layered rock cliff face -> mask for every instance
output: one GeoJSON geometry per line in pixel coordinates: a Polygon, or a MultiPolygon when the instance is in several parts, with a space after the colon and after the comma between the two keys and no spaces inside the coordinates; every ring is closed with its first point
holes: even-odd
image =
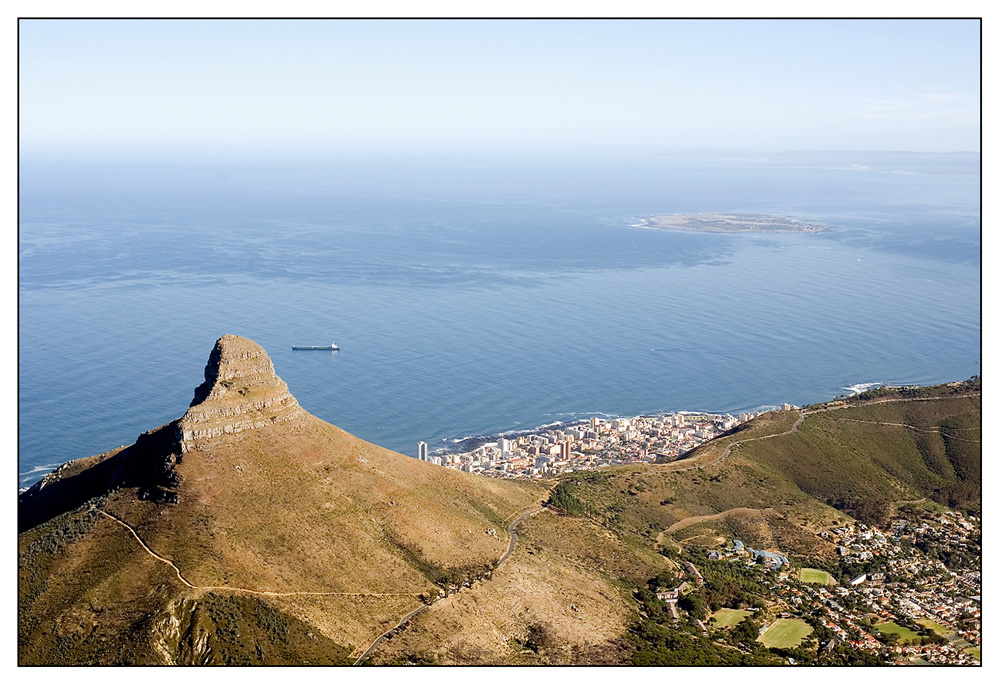
{"type": "Polygon", "coordinates": [[[272,362],[262,347],[251,340],[233,335],[225,335],[216,342],[205,369],[205,382],[196,388],[191,406],[183,417],[139,436],[134,444],[96,456],[68,462],[19,496],[19,530],[25,530],[96,497],[120,488],[136,487],[139,499],[172,503],[177,503],[179,478],[176,468],[187,452],[209,446],[220,437],[279,423],[291,425],[308,416],[289,392],[286,384],[275,375],[272,362]]]}
{"type": "Polygon", "coordinates": [[[307,415],[280,378],[275,375],[272,362],[263,348],[252,340],[232,335],[225,335],[217,341],[205,369],[205,382],[197,388],[191,406],[179,423],[182,453],[204,447],[216,438],[274,424],[300,421],[307,415]]]}

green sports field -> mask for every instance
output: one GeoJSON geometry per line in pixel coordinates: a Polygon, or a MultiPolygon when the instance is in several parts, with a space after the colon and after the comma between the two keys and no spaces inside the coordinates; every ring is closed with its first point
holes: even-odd
{"type": "Polygon", "coordinates": [[[974,645],[960,636],[960,635],[944,626],[930,619],[924,618],[916,619],[917,623],[946,638],[954,648],[968,652],[969,648],[974,648],[974,645]]]}
{"type": "Polygon", "coordinates": [[[712,614],[712,618],[716,620],[714,624],[716,628],[723,628],[735,626],[752,613],[749,611],[727,608],[723,608],[712,614]]]}
{"type": "Polygon", "coordinates": [[[797,646],[801,640],[812,632],[813,628],[800,619],[779,619],[758,638],[758,642],[762,642],[767,647],[789,648],[797,646]]]}
{"type": "Polygon", "coordinates": [[[809,568],[802,568],[799,573],[799,577],[800,581],[806,583],[826,585],[830,584],[831,580],[829,573],[821,570],[809,568]]]}
{"type": "Polygon", "coordinates": [[[950,639],[957,637],[955,633],[951,631],[944,626],[929,619],[923,618],[915,619],[915,622],[933,631],[938,634],[950,639]]]}
{"type": "Polygon", "coordinates": [[[919,635],[913,631],[894,622],[877,623],[874,627],[882,633],[887,635],[890,634],[895,634],[899,635],[901,641],[908,642],[919,640],[919,635]]]}

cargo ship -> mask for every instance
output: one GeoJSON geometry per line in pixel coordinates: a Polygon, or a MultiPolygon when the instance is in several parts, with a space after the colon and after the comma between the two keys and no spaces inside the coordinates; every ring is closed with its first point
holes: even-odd
{"type": "Polygon", "coordinates": [[[292,346],[292,350],[314,350],[337,351],[340,349],[336,343],[332,343],[331,345],[327,346],[292,346]]]}

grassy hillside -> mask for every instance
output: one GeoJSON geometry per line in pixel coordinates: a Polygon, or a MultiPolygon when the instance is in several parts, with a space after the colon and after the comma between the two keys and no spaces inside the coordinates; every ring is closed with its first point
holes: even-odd
{"type": "Polygon", "coordinates": [[[302,411],[254,342],[226,335],[216,346],[192,407],[183,418],[143,435],[134,445],[69,464],[22,496],[19,523],[19,664],[350,664],[411,611],[431,604],[367,658],[372,663],[535,664],[694,663],[767,663],[775,658],[756,642],[756,625],[747,619],[728,629],[740,647],[716,644],[692,623],[679,633],[653,589],[673,584],[680,563],[696,559],[707,578],[706,589],[685,595],[681,608],[693,617],[708,608],[759,606],[767,593],[749,574],[725,563],[704,561],[703,548],[736,537],[757,548],[775,548],[825,569],[836,548],[816,533],[850,517],[880,523],[898,506],[979,508],[981,482],[979,383],[890,391],[795,411],[770,412],[671,464],[645,464],[576,473],[545,481],[490,479],[432,465],[374,446],[302,411]],[[526,512],[510,557],[500,565],[512,541],[508,526],[526,512]]]}
{"type": "Polygon", "coordinates": [[[981,403],[975,387],[938,386],[934,392],[922,388],[919,398],[885,393],[877,397],[814,407],[806,411],[768,412],[741,430],[703,445],[683,461],[659,465],[639,465],[567,475],[561,492],[569,494],[578,513],[592,518],[625,538],[653,545],[712,545],[724,537],[737,537],[760,547],[777,547],[804,555],[830,556],[834,548],[811,532],[849,516],[868,522],[883,522],[895,503],[927,498],[953,508],[978,510],[981,485],[980,420],[981,403]]]}
{"type": "MultiPolygon", "coordinates": [[[[507,550],[506,519],[542,498],[544,485],[491,480],[447,470],[372,446],[318,420],[310,420],[293,437],[266,429],[242,435],[208,452],[187,453],[179,466],[181,502],[171,505],[140,500],[135,489],[123,488],[27,531],[21,538],[21,611],[33,619],[22,624],[21,636],[33,649],[22,652],[23,663],[132,662],[137,655],[119,653],[121,639],[98,649],[91,642],[68,643],[58,631],[68,615],[91,616],[96,629],[129,634],[127,643],[142,644],[150,641],[147,615],[168,615],[176,603],[203,602],[206,590],[218,597],[253,598],[239,589],[281,594],[256,597],[292,624],[305,621],[332,644],[357,646],[366,643],[427,597],[435,596],[447,580],[486,571],[507,550]],[[170,566],[147,553],[125,526],[90,509],[91,504],[127,523],[154,553],[173,562],[193,588],[185,586],[170,566]],[[55,643],[40,637],[54,632],[55,643]]],[[[230,648],[230,659],[254,658],[240,656],[230,648]]],[[[171,658],[185,659],[174,647],[171,658]]]]}
{"type": "Polygon", "coordinates": [[[636,465],[560,476],[548,499],[553,510],[525,521],[522,538],[525,545],[493,579],[418,616],[407,630],[382,645],[372,657],[373,663],[608,663],[669,664],[778,663],[757,641],[757,625],[749,620],[741,651],[677,631],[663,616],[663,606],[643,587],[677,567],[673,559],[695,559],[711,585],[713,603],[760,605],[769,592],[725,562],[706,561],[700,549],[736,537],[758,548],[776,548],[799,557],[833,561],[836,547],[818,534],[853,515],[880,518],[892,504],[932,497],[941,500],[956,491],[977,492],[978,439],[979,397],[945,386],[913,398],[886,394],[803,416],[798,412],[770,412],[734,433],[707,444],[683,461],[664,465],[636,465]],[[962,438],[957,450],[944,445],[962,438]]]}
{"type": "Polygon", "coordinates": [[[19,540],[21,663],[151,663],[200,661],[284,663],[298,659],[342,659],[341,650],[364,646],[408,612],[452,584],[487,573],[508,549],[507,525],[517,513],[540,502],[548,488],[538,483],[493,480],[435,466],[371,445],[298,409],[261,349],[252,342],[230,336],[219,341],[200,393],[197,424],[186,417],[180,424],[199,440],[182,444],[172,439],[181,431],[160,429],[154,446],[134,446],[70,464],[22,497],[24,530],[19,540]],[[257,616],[271,616],[291,636],[304,624],[326,648],[297,652],[279,644],[263,648],[268,631],[257,616]],[[261,636],[261,649],[243,653],[233,644],[225,648],[224,624],[261,636]],[[74,500],[65,501],[75,484],[81,487],[74,500]]]}
{"type": "Polygon", "coordinates": [[[629,588],[671,567],[671,562],[647,547],[630,544],[587,520],[557,515],[545,510],[523,522],[517,548],[507,563],[488,581],[438,603],[416,618],[407,630],[378,649],[371,662],[379,664],[434,662],[444,664],[615,664],[627,659],[630,649],[622,637],[637,614],[629,588]]]}

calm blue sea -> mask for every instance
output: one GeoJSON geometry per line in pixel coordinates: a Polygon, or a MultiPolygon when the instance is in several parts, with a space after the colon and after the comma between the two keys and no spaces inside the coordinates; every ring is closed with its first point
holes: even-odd
{"type": "Polygon", "coordinates": [[[536,158],[329,157],[321,161],[263,160],[105,164],[21,159],[19,243],[19,486],[28,485],[64,461],[106,451],[185,413],[215,340],[225,332],[248,336],[263,345],[304,409],[372,442],[412,455],[421,439],[435,450],[463,437],[523,429],[580,417],[686,410],[729,412],[826,400],[861,382],[928,383],[962,380],[980,372],[980,184],[978,155],[732,155],[710,154],[676,156],[645,154],[536,158]],[[684,212],[750,212],[783,214],[830,225],[827,233],[808,235],[714,235],[633,228],[635,215],[684,212]],[[292,352],[292,344],[327,344],[337,342],[340,353],[292,352]]]}

